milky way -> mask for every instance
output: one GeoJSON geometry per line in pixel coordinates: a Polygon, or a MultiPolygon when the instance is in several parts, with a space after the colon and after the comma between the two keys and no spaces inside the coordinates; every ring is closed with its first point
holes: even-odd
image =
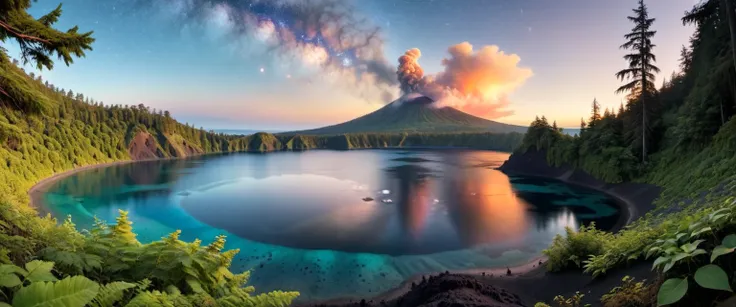
{"type": "Polygon", "coordinates": [[[349,1],[337,0],[278,0],[274,1],[256,0],[167,0],[149,1],[138,0],[137,5],[159,9],[174,17],[181,23],[196,23],[220,28],[234,39],[246,38],[252,41],[259,42],[268,47],[268,51],[298,59],[305,64],[319,67],[329,74],[337,74],[344,81],[367,87],[374,87],[384,91],[383,96],[389,96],[385,89],[394,88],[397,83],[394,66],[385,59],[383,52],[384,41],[379,28],[372,25],[363,16],[358,16],[349,1]]]}

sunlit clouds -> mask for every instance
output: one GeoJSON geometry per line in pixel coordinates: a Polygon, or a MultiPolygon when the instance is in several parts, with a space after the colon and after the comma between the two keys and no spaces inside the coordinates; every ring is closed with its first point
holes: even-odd
{"type": "Polygon", "coordinates": [[[417,92],[428,96],[437,101],[442,106],[450,106],[480,116],[488,118],[497,118],[512,115],[512,111],[506,109],[509,105],[508,96],[521,86],[529,78],[533,76],[532,69],[518,66],[521,60],[517,54],[507,54],[494,45],[483,47],[476,51],[470,43],[464,42],[448,48],[449,57],[442,59],[443,71],[433,75],[425,75],[418,61],[421,56],[421,51],[416,48],[409,50],[399,58],[399,65],[397,73],[402,92],[407,93],[417,92]]]}

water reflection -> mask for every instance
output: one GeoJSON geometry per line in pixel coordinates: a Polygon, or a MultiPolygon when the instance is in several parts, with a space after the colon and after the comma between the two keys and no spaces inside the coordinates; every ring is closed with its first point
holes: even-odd
{"type": "Polygon", "coordinates": [[[398,187],[394,190],[398,195],[396,206],[402,229],[408,237],[414,241],[418,239],[427,220],[429,212],[430,200],[431,196],[429,180],[433,179],[432,170],[422,166],[413,164],[407,164],[390,168],[386,170],[387,174],[397,182],[393,184],[398,187]]]}
{"type": "MultiPolygon", "coordinates": [[[[82,211],[87,218],[77,224],[90,223],[93,214],[112,221],[118,208],[130,210],[132,219],[157,220],[171,228],[181,228],[182,220],[193,217],[217,229],[222,229],[248,240],[310,250],[327,250],[394,255],[427,254],[483,246],[491,254],[545,244],[566,226],[576,226],[578,222],[595,221],[612,224],[619,217],[610,199],[592,191],[571,187],[554,181],[519,177],[510,178],[492,168],[500,165],[507,155],[490,152],[408,152],[376,151],[282,153],[263,155],[231,155],[184,160],[160,161],[121,165],[83,173],[60,182],[50,193],[51,210],[58,215],[82,211]],[[370,196],[374,201],[363,201],[370,196]]],[[[144,237],[157,238],[164,234],[152,234],[144,237]]]]}
{"type": "Polygon", "coordinates": [[[517,198],[507,177],[501,172],[487,170],[482,172],[467,172],[452,177],[457,179],[450,183],[446,191],[455,201],[455,205],[450,207],[449,213],[457,231],[463,241],[467,245],[474,245],[503,240],[514,241],[523,237],[527,230],[527,203],[517,198]]]}

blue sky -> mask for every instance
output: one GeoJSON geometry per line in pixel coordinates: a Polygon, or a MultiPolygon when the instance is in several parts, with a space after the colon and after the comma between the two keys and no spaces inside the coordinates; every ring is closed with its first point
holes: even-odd
{"type": "MultiPolygon", "coordinates": [[[[57,85],[111,104],[146,104],[153,108],[170,110],[177,119],[213,129],[233,128],[252,129],[297,129],[321,126],[348,120],[376,109],[389,102],[366,94],[366,90],[330,81],[325,70],[301,65],[265,49],[261,41],[228,34],[217,16],[191,21],[173,20],[171,10],[158,7],[136,6],[125,0],[65,0],[63,6],[64,12],[56,27],[63,29],[78,25],[82,31],[93,30],[96,40],[91,51],[68,68],[58,62],[54,70],[41,72],[44,78],[57,85]]],[[[390,66],[396,66],[398,57],[410,48],[420,48],[422,55],[419,62],[427,73],[440,72],[449,46],[468,41],[476,50],[487,45],[497,45],[505,54],[517,54],[521,60],[518,65],[533,70],[533,75],[509,94],[509,109],[515,114],[493,120],[515,124],[527,124],[537,115],[545,115],[564,126],[577,127],[581,117],[588,117],[590,104],[595,96],[605,107],[617,107],[623,98],[613,93],[620,83],[613,74],[626,65],[621,56],[626,52],[618,48],[623,42],[623,36],[632,26],[625,18],[636,4],[636,0],[598,1],[569,0],[551,1],[543,0],[515,1],[493,0],[353,0],[357,13],[381,28],[383,39],[383,55],[390,66]]],[[[694,0],[649,0],[650,15],[658,19],[655,23],[658,65],[667,76],[677,68],[680,46],[685,44],[694,29],[682,26],[680,16],[694,5],[694,0]]],[[[58,6],[59,0],[38,0],[30,11],[35,17],[58,6]]],[[[7,45],[11,56],[17,56],[17,48],[12,43],[7,45]]],[[[239,9],[235,1],[218,0],[230,4],[231,12],[239,9]]],[[[181,0],[153,0],[154,3],[174,3],[181,0]]]]}

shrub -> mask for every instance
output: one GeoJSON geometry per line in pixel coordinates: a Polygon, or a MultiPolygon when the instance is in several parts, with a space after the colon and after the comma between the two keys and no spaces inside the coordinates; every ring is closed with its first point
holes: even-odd
{"type": "Polygon", "coordinates": [[[542,251],[549,259],[547,263],[547,270],[555,272],[571,267],[582,268],[583,261],[591,256],[600,255],[606,250],[606,246],[612,237],[612,234],[599,230],[595,228],[595,223],[591,223],[588,227],[582,225],[576,233],[572,228],[566,227],[566,236],[557,235],[549,248],[542,251]]]}
{"type": "Polygon", "coordinates": [[[602,296],[601,301],[604,307],[648,307],[653,305],[655,301],[656,293],[658,287],[654,284],[646,284],[647,281],[635,282],[635,279],[629,276],[625,276],[622,280],[622,285],[614,288],[606,294],[602,296]]]}
{"type": "MultiPolygon", "coordinates": [[[[15,306],[52,306],[54,301],[64,306],[111,306],[115,305],[142,306],[287,306],[298,296],[299,292],[284,292],[278,291],[253,296],[254,287],[244,287],[250,276],[249,272],[234,275],[229,269],[232,259],[239,250],[222,251],[225,243],[224,235],[217,237],[215,241],[206,246],[200,246],[200,240],[190,243],[178,240],[179,230],[156,242],[141,244],[136,239],[126,213],[122,210],[116,224],[109,227],[99,220],[88,236],[79,235],[80,239],[44,249],[40,254],[46,261],[34,260],[21,267],[10,264],[0,265],[0,294],[15,306]]],[[[68,218],[60,227],[72,231],[74,226],[68,218]]]]}

